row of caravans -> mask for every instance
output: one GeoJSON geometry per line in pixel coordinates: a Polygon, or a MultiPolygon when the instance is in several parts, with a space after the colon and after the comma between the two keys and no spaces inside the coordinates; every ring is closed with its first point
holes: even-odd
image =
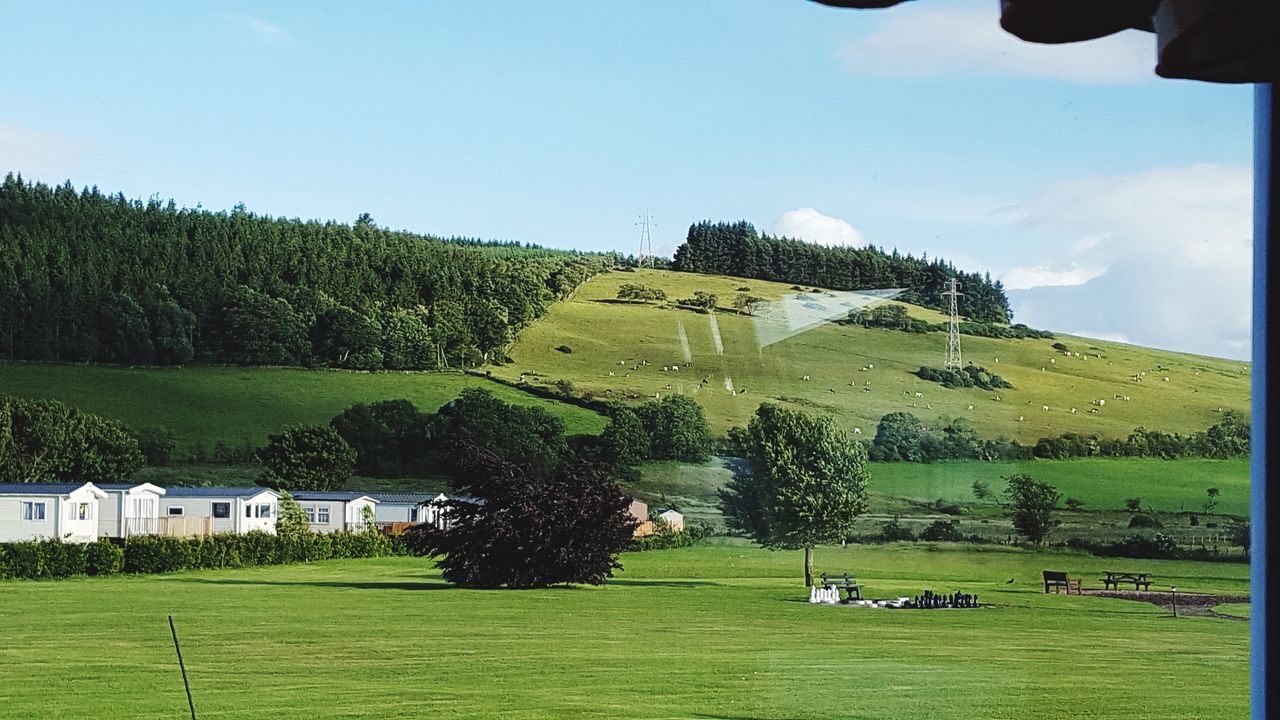
{"type": "MultiPolygon", "coordinates": [[[[151,484],[112,484],[0,483],[0,542],[54,538],[69,542],[91,542],[99,538],[124,538],[135,535],[200,536],[218,533],[275,532],[280,493],[263,487],[161,487],[151,484]]],[[[427,522],[438,525],[443,523],[442,494],[331,492],[298,492],[292,494],[304,511],[313,532],[331,532],[363,529],[369,509],[378,525],[427,522]]]]}

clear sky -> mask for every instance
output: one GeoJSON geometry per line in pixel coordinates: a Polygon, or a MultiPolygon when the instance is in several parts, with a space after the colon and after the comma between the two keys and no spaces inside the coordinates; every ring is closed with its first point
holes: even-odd
{"type": "Polygon", "coordinates": [[[1136,32],[1072,46],[1031,47],[1000,32],[996,0],[923,0],[886,11],[836,10],[802,0],[679,0],[500,2],[19,3],[0,0],[0,168],[27,177],[224,210],[239,202],[271,215],[350,220],[368,211],[380,225],[436,234],[510,239],[558,247],[636,251],[638,214],[647,209],[656,219],[655,250],[669,255],[693,221],[748,219],[761,229],[821,242],[867,243],[948,258],[965,270],[989,271],[1008,286],[1018,320],[1039,327],[1223,356],[1247,358],[1252,89],[1157,79],[1154,36],[1136,32]]]}

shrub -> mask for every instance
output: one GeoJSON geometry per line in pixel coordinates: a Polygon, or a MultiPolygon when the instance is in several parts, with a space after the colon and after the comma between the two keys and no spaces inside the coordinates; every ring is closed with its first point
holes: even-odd
{"type": "Polygon", "coordinates": [[[1137,513],[1132,516],[1128,525],[1130,529],[1141,528],[1163,528],[1163,524],[1153,515],[1146,513],[1137,513]]]}
{"type": "Polygon", "coordinates": [[[107,575],[119,573],[123,569],[124,551],[120,546],[104,540],[87,545],[84,571],[90,575],[107,575]]]}
{"type": "Polygon", "coordinates": [[[898,516],[894,516],[891,520],[882,526],[881,535],[881,539],[887,542],[900,541],[916,541],[916,534],[909,527],[902,525],[898,516]]]}
{"type": "Polygon", "coordinates": [[[1162,533],[1156,533],[1150,536],[1138,534],[1132,534],[1119,542],[1102,549],[1099,554],[1103,555],[1151,559],[1179,559],[1179,552],[1176,544],[1171,537],[1162,533]]]}
{"type": "Polygon", "coordinates": [[[404,540],[367,532],[322,534],[306,533],[293,537],[273,535],[264,531],[243,534],[220,534],[199,538],[178,538],[140,535],[128,538],[122,546],[105,541],[86,544],[62,543],[56,540],[30,541],[0,544],[0,578],[30,579],[59,578],[80,575],[106,575],[120,572],[139,573],[158,573],[192,569],[220,569],[339,558],[360,558],[408,554],[408,548],[404,540]]]}
{"type": "Polygon", "coordinates": [[[964,535],[959,530],[955,521],[937,520],[932,523],[921,532],[920,536],[920,540],[931,541],[960,542],[964,541],[964,535]]]}

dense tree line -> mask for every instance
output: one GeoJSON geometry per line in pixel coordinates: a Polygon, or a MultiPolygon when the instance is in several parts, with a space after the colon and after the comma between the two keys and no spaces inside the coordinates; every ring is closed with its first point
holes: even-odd
{"type": "Polygon", "coordinates": [[[1060,459],[1080,457],[1151,457],[1169,459],[1185,457],[1199,457],[1219,459],[1249,456],[1251,423],[1239,414],[1228,411],[1220,422],[1203,431],[1189,434],[1171,433],[1138,427],[1125,438],[1101,438],[1095,435],[1068,433],[1051,438],[1042,438],[1031,448],[1035,458],[1060,459]]]}
{"type": "Polygon", "coordinates": [[[963,388],[976,387],[986,390],[1009,389],[1014,387],[999,375],[989,371],[983,367],[969,364],[961,369],[949,369],[921,366],[914,374],[922,379],[939,383],[948,388],[963,388]]]}
{"type": "MultiPolygon", "coordinates": [[[[917,333],[936,332],[948,332],[947,323],[930,323],[922,319],[911,317],[906,307],[900,304],[886,303],[878,305],[851,310],[845,318],[833,321],[842,325],[857,325],[867,328],[891,329],[917,333]]],[[[983,322],[963,321],[958,324],[958,329],[961,334],[983,337],[1003,339],[1051,339],[1055,337],[1052,332],[1033,329],[1021,323],[1006,325],[995,322],[983,322]]]]}
{"type": "Polygon", "coordinates": [[[1072,433],[1041,439],[1031,446],[1005,439],[982,439],[964,419],[943,419],[941,427],[931,428],[910,412],[894,412],[882,417],[868,449],[870,459],[877,461],[929,462],[947,460],[1024,460],[1033,458],[1062,459],[1085,457],[1150,457],[1172,459],[1183,457],[1202,457],[1219,459],[1248,456],[1250,449],[1250,422],[1236,413],[1226,412],[1222,421],[1203,431],[1187,435],[1137,428],[1125,438],[1102,438],[1098,436],[1072,433]]]}
{"type": "Polygon", "coordinates": [[[0,358],[178,365],[194,359],[241,364],[314,364],[367,369],[416,369],[475,364],[498,353],[516,332],[591,276],[614,265],[618,256],[561,252],[504,243],[440,239],[377,227],[366,214],[351,224],[258,216],[239,206],[229,213],[176,207],[172,201],[136,201],[90,189],[29,183],[10,173],[0,185],[0,358]]]}
{"type": "Polygon", "coordinates": [[[958,271],[954,266],[939,259],[916,258],[875,248],[825,247],[798,240],[759,234],[751,224],[744,221],[733,223],[703,221],[691,226],[685,243],[678,248],[672,262],[673,270],[720,274],[818,286],[839,290],[905,288],[904,301],[936,309],[949,307],[942,294],[949,279],[958,278],[964,295],[959,298],[958,310],[967,318],[984,323],[1008,323],[1012,315],[1002,284],[986,275],[958,271]]]}

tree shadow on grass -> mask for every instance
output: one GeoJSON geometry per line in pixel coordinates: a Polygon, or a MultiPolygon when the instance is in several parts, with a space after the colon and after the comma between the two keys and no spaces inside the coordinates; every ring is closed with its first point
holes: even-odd
{"type": "Polygon", "coordinates": [[[693,580],[656,580],[634,579],[609,579],[607,585],[647,587],[685,588],[719,586],[721,584],[715,581],[693,580]]]}
{"type": "Polygon", "coordinates": [[[175,582],[233,586],[311,587],[356,589],[371,590],[404,590],[415,591],[460,589],[459,586],[443,582],[399,581],[381,582],[331,581],[284,581],[266,580],[202,578],[174,578],[175,582]]]}

